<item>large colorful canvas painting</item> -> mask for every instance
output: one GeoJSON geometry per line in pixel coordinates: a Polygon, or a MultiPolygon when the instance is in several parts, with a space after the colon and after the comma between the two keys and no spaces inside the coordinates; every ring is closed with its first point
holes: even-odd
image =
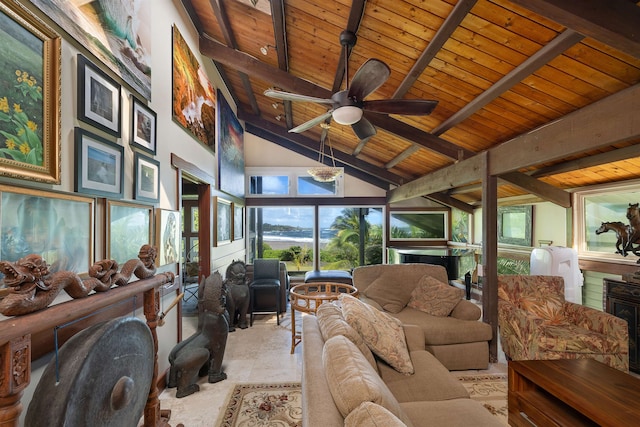
{"type": "Polygon", "coordinates": [[[98,0],[92,1],[30,0],[33,4],[58,24],[70,35],[118,75],[136,91],[146,99],[151,99],[151,40],[150,21],[152,0],[98,0]]]}
{"type": "Polygon", "coordinates": [[[172,88],[173,98],[173,118],[187,131],[206,146],[215,151],[215,92],[204,70],[175,25],[173,25],[173,84],[172,88]]]}
{"type": "Polygon", "coordinates": [[[232,195],[243,198],[245,193],[244,188],[244,152],[243,135],[244,131],[240,123],[219,89],[217,95],[218,103],[218,120],[217,118],[219,141],[219,168],[218,166],[219,176],[220,190],[232,195]]]}

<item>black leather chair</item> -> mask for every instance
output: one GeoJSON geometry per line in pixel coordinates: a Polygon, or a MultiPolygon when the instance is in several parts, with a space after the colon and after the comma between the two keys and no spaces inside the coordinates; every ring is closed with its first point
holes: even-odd
{"type": "Polygon", "coordinates": [[[254,313],[268,313],[275,312],[277,317],[277,324],[280,325],[280,289],[281,285],[280,280],[280,263],[278,259],[270,259],[256,258],[253,264],[253,280],[250,284],[250,327],[253,323],[254,313]]]}

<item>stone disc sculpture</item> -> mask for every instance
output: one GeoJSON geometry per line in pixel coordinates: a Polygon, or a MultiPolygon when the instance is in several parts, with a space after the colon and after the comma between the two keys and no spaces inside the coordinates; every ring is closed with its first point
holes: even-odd
{"type": "Polygon", "coordinates": [[[25,418],[25,426],[118,426],[136,426],[142,415],[150,389],[154,366],[154,346],[152,334],[145,322],[133,317],[116,319],[95,325],[77,334],[59,349],[59,382],[56,384],[56,361],[54,356],[46,368],[35,390],[25,418]]]}

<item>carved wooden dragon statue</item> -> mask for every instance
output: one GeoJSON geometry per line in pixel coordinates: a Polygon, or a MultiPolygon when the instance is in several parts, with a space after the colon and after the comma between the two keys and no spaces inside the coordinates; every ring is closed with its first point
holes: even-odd
{"type": "Polygon", "coordinates": [[[107,291],[113,286],[123,286],[128,284],[132,274],[141,279],[151,277],[156,273],[155,264],[156,252],[155,248],[149,245],[143,245],[139,252],[138,258],[127,261],[118,273],[118,263],[114,260],[104,260],[96,262],[90,267],[87,278],[82,278],[74,272],[62,271],[51,273],[46,262],[41,256],[33,254],[28,255],[14,262],[0,261],[0,270],[5,276],[4,283],[11,292],[0,301],[0,313],[6,316],[14,316],[26,314],[43,309],[49,306],[62,290],[75,299],[87,297],[92,291],[101,292],[107,291]]]}

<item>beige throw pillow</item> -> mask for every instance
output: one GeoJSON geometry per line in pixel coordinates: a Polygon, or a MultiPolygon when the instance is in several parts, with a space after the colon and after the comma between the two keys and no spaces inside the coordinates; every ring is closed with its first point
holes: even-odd
{"type": "Polygon", "coordinates": [[[435,316],[447,317],[464,296],[464,290],[445,284],[430,276],[423,276],[412,293],[411,298],[407,305],[412,308],[416,309],[435,316]]]}
{"type": "Polygon", "coordinates": [[[409,422],[399,403],[379,376],[366,361],[355,345],[344,336],[336,336],[325,342],[322,355],[322,361],[326,379],[333,399],[342,416],[346,417],[364,401],[370,401],[380,405],[402,420],[409,422]]]}
{"type": "Polygon", "coordinates": [[[388,278],[381,277],[373,281],[363,292],[366,297],[371,299],[378,303],[384,310],[394,314],[400,312],[407,304],[411,297],[411,293],[415,286],[415,282],[390,282],[388,278]]]}
{"type": "Polygon", "coordinates": [[[362,338],[359,333],[346,322],[343,317],[341,308],[332,303],[323,303],[318,308],[316,312],[319,327],[322,335],[325,342],[334,336],[338,335],[342,335],[346,337],[357,346],[367,360],[377,372],[377,364],[371,351],[362,338]]]}
{"type": "Polygon", "coordinates": [[[401,421],[389,411],[383,407],[372,402],[366,402],[362,403],[344,419],[344,427],[406,427],[406,424],[401,421]]]}
{"type": "Polygon", "coordinates": [[[339,298],[342,308],[344,318],[360,335],[369,348],[378,356],[399,372],[406,374],[414,374],[414,368],[409,355],[402,324],[399,320],[360,301],[356,298],[347,294],[341,294],[339,298]]]}

